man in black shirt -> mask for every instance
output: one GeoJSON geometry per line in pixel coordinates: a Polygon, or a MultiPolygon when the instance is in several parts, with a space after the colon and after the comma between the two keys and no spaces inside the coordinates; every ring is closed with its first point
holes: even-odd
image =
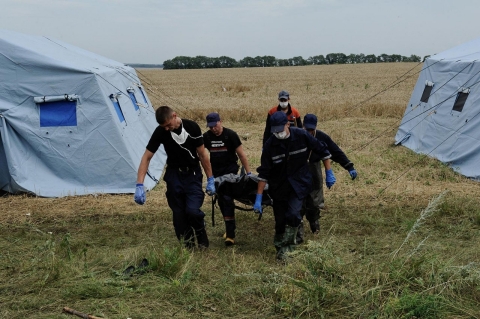
{"type": "Polygon", "coordinates": [[[203,176],[199,161],[208,177],[206,192],[212,196],[215,192],[214,180],[208,155],[204,145],[202,134],[199,125],[191,120],[181,119],[169,106],[160,106],[156,112],[156,119],[159,124],[152,135],[140,163],[138,170],[136,190],[134,200],[139,204],[145,204],[146,198],[143,184],[150,161],[154,154],[162,143],[167,155],[166,170],[163,178],[167,185],[166,197],[173,214],[173,222],[177,238],[184,241],[185,245],[189,248],[195,247],[195,236],[199,248],[207,248],[209,243],[204,220],[205,213],[200,209],[204,200],[204,194],[202,190],[202,182],[203,176]]]}
{"type": "MultiPolygon", "coordinates": [[[[239,165],[238,164],[238,158],[249,176],[251,174],[247,158],[243,149],[243,146],[237,133],[230,129],[223,127],[220,117],[218,113],[209,113],[206,118],[208,130],[203,135],[205,146],[210,152],[210,161],[212,168],[214,177],[218,177],[227,174],[238,174],[239,165]]],[[[226,246],[230,246],[234,244],[236,224],[234,210],[234,198],[223,193],[219,198],[219,205],[225,222],[226,232],[224,236],[226,246]]]]}

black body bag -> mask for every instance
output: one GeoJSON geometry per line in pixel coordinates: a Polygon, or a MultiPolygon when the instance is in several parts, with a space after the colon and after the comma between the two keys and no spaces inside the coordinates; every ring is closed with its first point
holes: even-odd
{"type": "MultiPolygon", "coordinates": [[[[253,206],[255,202],[256,198],[258,183],[259,180],[257,175],[250,175],[242,174],[244,175],[228,174],[215,178],[216,193],[212,198],[212,224],[214,227],[214,208],[219,196],[225,195],[231,197],[236,201],[250,207],[242,207],[235,204],[235,208],[244,211],[253,211],[253,206]]],[[[272,206],[273,201],[272,200],[268,193],[268,183],[264,190],[262,200],[262,206],[272,206]]],[[[259,221],[261,218],[261,214],[259,214],[259,221]]]]}

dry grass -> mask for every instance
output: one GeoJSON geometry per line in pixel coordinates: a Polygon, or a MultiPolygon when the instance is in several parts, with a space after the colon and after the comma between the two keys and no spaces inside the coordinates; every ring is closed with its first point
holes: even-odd
{"type": "MultiPolygon", "coordinates": [[[[393,145],[393,139],[414,85],[417,75],[373,97],[417,65],[408,63],[319,66],[254,69],[184,70],[140,70],[144,83],[153,92],[148,95],[156,106],[169,104],[184,117],[197,120],[204,127],[204,117],[209,112],[218,111],[224,119],[224,125],[238,131],[253,169],[259,165],[261,142],[267,110],[276,103],[277,93],[284,88],[290,92],[292,104],[303,114],[313,112],[321,119],[319,126],[337,142],[355,164],[359,177],[352,182],[347,172],[338,165],[333,166],[338,183],[326,193],[327,210],[323,212],[320,235],[306,234],[308,243],[302,247],[292,263],[284,267],[274,262],[272,211],[268,207],[260,223],[251,213],[238,212],[238,245],[226,250],[220,237],[224,231],[218,208],[216,227],[208,226],[212,247],[206,252],[182,252],[174,236],[171,215],[165,199],[163,182],[147,195],[147,205],[135,205],[131,195],[103,195],[49,199],[22,195],[0,197],[0,318],[66,318],[59,313],[63,305],[110,318],[206,317],[211,318],[313,318],[324,317],[379,318],[412,317],[437,318],[478,318],[480,272],[478,246],[480,242],[480,184],[466,179],[439,162],[393,145]],[[120,275],[125,266],[136,263],[146,255],[154,264],[148,273],[125,278],[120,275]],[[449,191],[434,213],[405,240],[429,202],[445,190],[449,191]]],[[[211,209],[208,197],[203,207],[209,220],[211,209]]],[[[421,65],[409,73],[419,72],[421,65]]]]}
{"type": "Polygon", "coordinates": [[[298,108],[301,114],[314,113],[323,121],[330,120],[338,120],[348,117],[391,117],[398,118],[402,116],[421,66],[414,63],[394,63],[396,64],[344,65],[242,69],[174,70],[139,70],[140,76],[145,83],[150,83],[149,97],[155,105],[172,105],[185,117],[203,121],[206,113],[213,111],[220,112],[225,120],[260,123],[265,120],[267,110],[277,104],[277,93],[284,89],[289,91],[292,105],[298,108]],[[395,83],[399,84],[373,98],[371,97],[395,83]]]}

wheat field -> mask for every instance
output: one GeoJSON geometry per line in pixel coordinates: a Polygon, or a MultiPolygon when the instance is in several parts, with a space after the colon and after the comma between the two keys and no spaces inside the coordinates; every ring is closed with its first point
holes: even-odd
{"type": "Polygon", "coordinates": [[[237,130],[253,170],[259,165],[262,139],[267,111],[276,104],[279,90],[289,90],[292,105],[302,114],[315,113],[319,119],[318,128],[330,135],[355,165],[359,175],[354,182],[338,164],[332,165],[337,181],[333,188],[325,191],[326,208],[322,213],[320,235],[306,234],[306,243],[299,246],[291,261],[285,265],[276,263],[273,242],[273,220],[271,208],[267,207],[260,222],[252,212],[237,212],[237,244],[226,248],[221,237],[224,231],[219,209],[215,208],[216,224],[210,222],[212,212],[210,199],[206,196],[204,206],[211,245],[207,251],[186,251],[176,240],[162,182],[147,194],[147,203],[143,207],[133,203],[133,194],[117,195],[102,194],[51,199],[24,195],[0,196],[0,318],[68,318],[60,310],[65,306],[107,318],[399,318],[479,318],[480,286],[480,185],[456,173],[444,164],[401,147],[393,146],[394,138],[422,65],[414,63],[357,64],[296,67],[193,70],[136,70],[154,106],[169,105],[183,118],[195,120],[205,131],[205,116],[210,112],[220,112],[224,126],[237,130]],[[124,276],[123,270],[147,257],[151,265],[144,271],[137,271],[131,276],[124,276]]]}

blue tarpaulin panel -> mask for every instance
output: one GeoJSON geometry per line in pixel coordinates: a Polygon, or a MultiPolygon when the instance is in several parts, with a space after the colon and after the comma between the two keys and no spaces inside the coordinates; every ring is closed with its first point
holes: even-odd
{"type": "Polygon", "coordinates": [[[125,120],[124,116],[121,110],[119,102],[116,101],[112,101],[113,104],[120,122],[124,122],[125,120]]]}
{"type": "Polygon", "coordinates": [[[56,101],[54,102],[50,102],[39,104],[40,108],[40,127],[65,126],[77,126],[76,101],[56,101]]]}
{"type": "Polygon", "coordinates": [[[133,92],[128,92],[131,100],[132,100],[132,102],[134,106],[135,110],[139,110],[139,107],[138,107],[136,98],[133,92]]]}

